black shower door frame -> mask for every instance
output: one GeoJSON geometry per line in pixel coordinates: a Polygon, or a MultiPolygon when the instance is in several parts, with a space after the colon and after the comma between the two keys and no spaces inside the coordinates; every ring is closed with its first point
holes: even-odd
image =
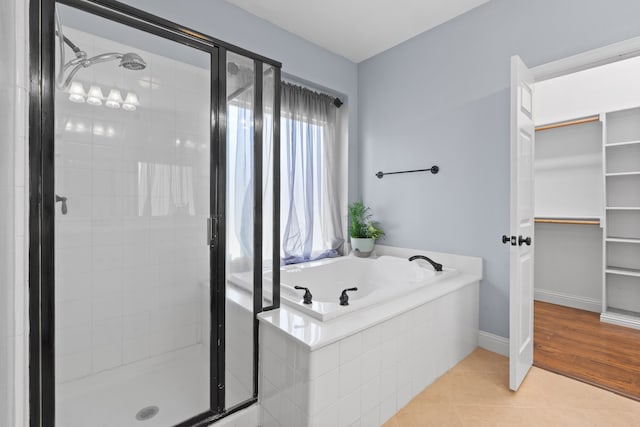
{"type": "Polygon", "coordinates": [[[209,53],[211,57],[210,130],[211,155],[210,162],[210,215],[217,227],[213,231],[210,248],[211,314],[210,409],[181,423],[177,427],[205,426],[256,403],[258,395],[258,325],[257,314],[263,311],[279,308],[280,186],[280,91],[281,63],[116,1],[106,0],[31,0],[29,23],[30,46],[29,143],[29,187],[30,195],[29,218],[29,414],[31,427],[54,427],[55,421],[55,313],[54,173],[55,9],[57,2],[149,33],[209,53]],[[254,340],[253,357],[254,389],[251,398],[230,408],[225,408],[225,377],[226,225],[226,142],[227,134],[226,111],[226,62],[227,50],[253,59],[256,71],[254,85],[254,159],[255,189],[262,188],[262,141],[263,135],[262,66],[267,63],[275,68],[275,93],[273,111],[274,178],[273,183],[273,304],[264,308],[262,294],[262,191],[254,191],[254,272],[253,307],[254,340]]]}

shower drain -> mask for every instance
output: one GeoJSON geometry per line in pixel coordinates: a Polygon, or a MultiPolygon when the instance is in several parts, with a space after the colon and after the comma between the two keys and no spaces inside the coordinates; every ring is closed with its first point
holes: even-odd
{"type": "Polygon", "coordinates": [[[136,419],[140,421],[145,421],[150,419],[157,415],[160,409],[156,406],[148,406],[144,408],[143,408],[138,411],[136,415],[136,419]]]}

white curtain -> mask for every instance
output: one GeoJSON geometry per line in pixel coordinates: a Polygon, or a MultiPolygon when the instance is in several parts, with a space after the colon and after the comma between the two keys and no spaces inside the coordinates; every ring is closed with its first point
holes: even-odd
{"type": "Polygon", "coordinates": [[[334,98],[299,86],[282,83],[281,102],[281,215],[282,255],[283,263],[290,264],[339,255],[344,242],[339,205],[340,196],[337,178],[340,174],[340,150],[337,144],[337,107],[333,104],[334,98]]]}

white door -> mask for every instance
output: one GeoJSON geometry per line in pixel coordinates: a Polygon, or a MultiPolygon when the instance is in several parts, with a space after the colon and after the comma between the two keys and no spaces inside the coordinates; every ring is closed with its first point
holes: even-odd
{"type": "Polygon", "coordinates": [[[510,389],[517,390],[532,365],[533,359],[533,294],[534,290],[533,271],[534,253],[533,249],[534,227],[534,179],[533,172],[534,150],[533,95],[533,75],[518,56],[513,56],[511,62],[511,152],[510,249],[510,389]]]}

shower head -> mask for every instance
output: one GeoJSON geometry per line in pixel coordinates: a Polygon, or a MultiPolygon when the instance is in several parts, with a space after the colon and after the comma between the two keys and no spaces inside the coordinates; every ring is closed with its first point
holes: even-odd
{"type": "Polygon", "coordinates": [[[142,70],[146,68],[146,64],[144,60],[138,54],[129,52],[131,53],[126,53],[122,55],[119,66],[123,67],[129,70],[142,70]]]}
{"type": "MultiPolygon", "coordinates": [[[[80,69],[89,67],[96,64],[115,60],[119,60],[119,66],[120,66],[128,70],[142,70],[146,68],[146,63],[141,56],[135,53],[119,53],[115,52],[105,53],[89,58],[88,59],[85,52],[79,50],[76,54],[76,58],[68,62],[62,66],[63,72],[69,68],[73,67],[67,76],[63,83],[59,83],[60,89],[65,89],[69,87],[74,76],[80,69]]],[[[61,73],[58,80],[63,80],[62,73],[61,73]]]]}

